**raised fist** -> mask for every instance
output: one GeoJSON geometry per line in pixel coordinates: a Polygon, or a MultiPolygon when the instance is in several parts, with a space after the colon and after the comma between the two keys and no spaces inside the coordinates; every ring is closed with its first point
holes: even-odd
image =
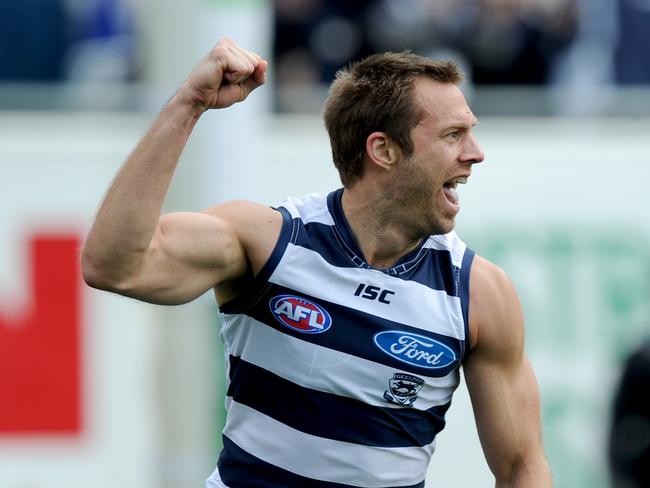
{"type": "Polygon", "coordinates": [[[267,66],[267,62],[258,55],[242,48],[228,38],[219,41],[215,46],[200,62],[189,75],[182,88],[195,104],[202,106],[205,110],[216,108],[225,108],[235,103],[243,101],[254,89],[264,84],[267,66]]]}

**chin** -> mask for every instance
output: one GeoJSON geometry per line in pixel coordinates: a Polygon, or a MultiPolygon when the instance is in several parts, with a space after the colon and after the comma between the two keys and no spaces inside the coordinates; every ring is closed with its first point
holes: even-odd
{"type": "Polygon", "coordinates": [[[455,221],[453,220],[448,220],[442,221],[438,220],[433,222],[430,222],[427,230],[424,235],[441,235],[446,234],[450,232],[454,229],[455,225],[455,221]]]}
{"type": "Polygon", "coordinates": [[[438,234],[446,234],[454,230],[455,226],[453,223],[452,224],[442,227],[439,232],[435,233],[438,234]]]}
{"type": "Polygon", "coordinates": [[[437,222],[439,231],[438,234],[446,234],[454,230],[455,226],[455,216],[450,216],[452,217],[442,218],[437,222]]]}

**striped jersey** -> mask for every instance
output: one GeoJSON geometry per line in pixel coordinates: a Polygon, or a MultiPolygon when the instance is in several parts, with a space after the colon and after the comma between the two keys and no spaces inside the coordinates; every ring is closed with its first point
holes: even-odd
{"type": "Polygon", "coordinates": [[[223,434],[223,448],[216,473],[229,488],[423,487],[426,470],[453,394],[459,383],[459,368],[468,346],[469,269],[474,255],[454,232],[429,237],[389,269],[375,269],[365,262],[343,214],[340,189],[326,195],[311,195],[301,199],[289,198],[278,209],[284,217],[279,239],[267,263],[242,295],[220,307],[223,320],[221,335],[225,349],[228,383],[226,399],[227,419],[223,434]]]}

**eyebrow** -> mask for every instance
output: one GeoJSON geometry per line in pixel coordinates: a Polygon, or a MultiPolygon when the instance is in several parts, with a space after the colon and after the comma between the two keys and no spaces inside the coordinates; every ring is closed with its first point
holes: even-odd
{"type": "Polygon", "coordinates": [[[440,132],[443,133],[453,129],[454,130],[464,130],[466,131],[479,125],[478,118],[474,117],[471,124],[467,124],[460,122],[454,122],[449,125],[444,127],[440,132]]]}

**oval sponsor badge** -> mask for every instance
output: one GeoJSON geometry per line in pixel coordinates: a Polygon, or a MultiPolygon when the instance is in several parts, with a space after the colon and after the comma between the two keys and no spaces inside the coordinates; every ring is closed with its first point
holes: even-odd
{"type": "Polygon", "coordinates": [[[269,306],[274,317],[282,324],[298,332],[310,334],[316,334],[324,332],[330,328],[333,323],[329,314],[324,308],[310,300],[292,295],[281,295],[270,299],[269,306]]]}
{"type": "Polygon", "coordinates": [[[401,331],[387,331],[378,333],[374,337],[374,342],[383,352],[398,360],[411,365],[429,369],[436,369],[443,368],[450,365],[456,360],[456,356],[453,350],[444,344],[427,336],[401,331]]]}

